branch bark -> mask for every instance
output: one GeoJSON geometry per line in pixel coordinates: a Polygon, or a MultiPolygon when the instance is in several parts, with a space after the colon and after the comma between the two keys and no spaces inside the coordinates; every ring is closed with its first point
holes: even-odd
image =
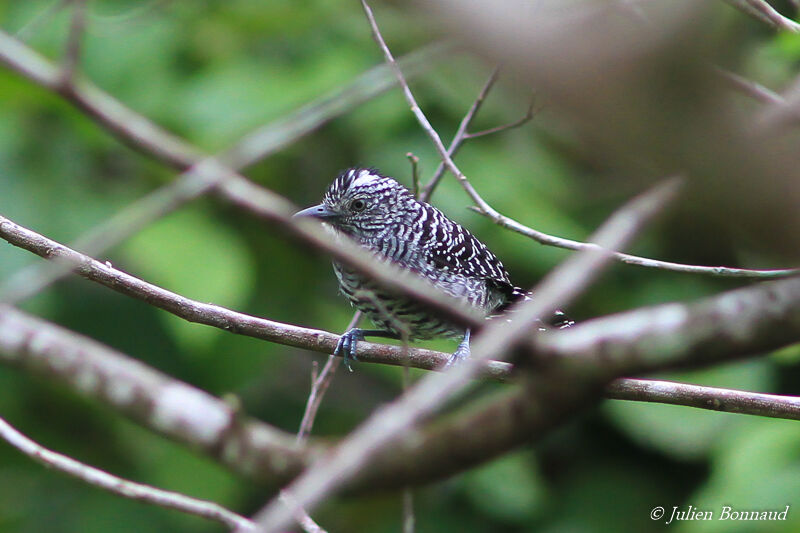
{"type": "Polygon", "coordinates": [[[295,448],[294,436],[242,415],[226,403],[200,390],[172,378],[97,342],[7,306],[0,306],[0,361],[67,386],[78,394],[94,399],[100,405],[106,405],[161,434],[203,451],[240,474],[275,483],[293,477],[319,454],[320,448],[312,444],[302,450],[295,448]]]}

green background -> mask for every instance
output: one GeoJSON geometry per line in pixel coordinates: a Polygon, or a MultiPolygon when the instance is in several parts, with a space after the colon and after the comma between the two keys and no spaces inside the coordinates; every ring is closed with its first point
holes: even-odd
{"type": "MultiPolygon", "coordinates": [[[[669,406],[607,401],[538,442],[467,473],[415,491],[419,531],[541,531],[545,532],[646,531],[796,531],[800,526],[800,429],[798,423],[669,406]],[[649,520],[651,508],[691,505],[702,510],[791,508],[788,522],[758,524],[711,521],[666,525],[649,520]]],[[[140,113],[211,153],[225,148],[246,133],[340,86],[382,61],[357,1],[110,1],[92,1],[81,69],[97,84],[140,113]]],[[[353,312],[338,294],[328,259],[287,238],[281,231],[228,204],[209,198],[195,201],[98,257],[125,271],[191,298],[280,321],[340,332],[353,312]]],[[[58,97],[0,67],[0,214],[66,244],[140,197],[174,179],[175,173],[126,147],[58,97]]],[[[325,360],[321,355],[195,325],[81,279],[68,278],[22,305],[26,310],[87,335],[214,394],[236,393],[249,413],[288,431],[296,432],[308,392],[312,362],[325,360]]],[[[215,501],[247,515],[268,498],[266,490],[57,386],[4,367],[0,371],[0,415],[42,444],[124,477],[215,501]]],[[[495,209],[541,231],[581,240],[639,187],[632,179],[610,178],[575,151],[559,128],[558,116],[545,110],[523,128],[468,142],[458,157],[459,165],[495,209]]],[[[420,157],[423,177],[428,178],[439,161],[430,143],[416,123],[398,90],[392,89],[246,171],[249,178],[303,206],[318,202],[328,182],[342,169],[355,165],[375,166],[409,184],[408,151],[420,157]]],[[[0,443],[0,532],[221,531],[219,526],[194,517],[118,498],[39,466],[0,443]]],[[[617,265],[569,310],[577,320],[666,301],[688,301],[745,283],[617,265]]],[[[760,267],[786,266],[744,253],[719,227],[703,227],[678,215],[663,219],[640,238],[632,252],[678,262],[760,267]]],[[[568,254],[502,229],[465,208],[470,200],[449,175],[431,201],[477,234],[501,257],[518,285],[530,286],[568,254]]],[[[339,371],[317,417],[316,436],[342,436],[402,390],[399,368],[359,364],[353,373],[339,371]]],[[[421,105],[443,138],[449,139],[490,71],[490,66],[463,54],[452,54],[411,83],[421,105]]],[[[719,1],[719,21],[735,30],[743,73],[776,88],[790,80],[800,58],[800,35],[777,35],[719,1]]],[[[799,351],[796,346],[770,356],[696,372],[658,376],[702,384],[767,392],[798,393],[799,351]]],[[[54,60],[60,56],[69,23],[69,10],[44,14],[54,1],[0,1],[0,26],[54,60]]],[[[333,499],[312,514],[329,531],[400,531],[400,495],[387,493],[333,499]]],[[[397,56],[436,40],[438,32],[400,2],[374,6],[384,34],[397,56]]],[[[478,130],[515,120],[525,113],[527,96],[500,83],[474,125],[478,130]]],[[[39,258],[5,244],[0,247],[0,281],[39,258]]],[[[449,351],[455,344],[443,341],[431,345],[449,351]]],[[[486,394],[502,386],[486,384],[479,393],[486,394]]]]}

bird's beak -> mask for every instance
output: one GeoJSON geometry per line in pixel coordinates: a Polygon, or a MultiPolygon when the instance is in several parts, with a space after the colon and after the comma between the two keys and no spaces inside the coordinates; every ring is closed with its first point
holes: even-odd
{"type": "Polygon", "coordinates": [[[324,204],[320,204],[302,210],[294,214],[292,218],[307,217],[311,217],[323,220],[330,220],[339,216],[338,214],[330,210],[324,204]]]}

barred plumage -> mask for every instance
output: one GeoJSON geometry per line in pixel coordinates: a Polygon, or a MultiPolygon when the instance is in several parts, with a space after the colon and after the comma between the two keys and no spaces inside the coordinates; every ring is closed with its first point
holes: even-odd
{"type": "MultiPolygon", "coordinates": [[[[352,168],[339,175],[328,188],[321,204],[299,212],[296,216],[313,216],[326,221],[336,234],[346,234],[381,258],[417,273],[448,294],[464,300],[487,315],[500,312],[516,300],[530,297],[528,292],[513,285],[501,261],[480,241],[466,229],[429,204],[417,201],[409,191],[392,178],[384,176],[374,169],[352,168]]],[[[355,343],[366,335],[399,338],[403,332],[411,339],[427,339],[440,336],[466,336],[454,355],[455,360],[469,354],[469,333],[439,318],[414,301],[386,290],[371,280],[335,261],[334,268],[342,292],[354,306],[366,314],[381,330],[352,330],[344,335],[337,350],[344,349],[344,357],[355,357],[355,343]]],[[[551,323],[556,327],[568,327],[573,323],[559,311],[551,323]]]]}

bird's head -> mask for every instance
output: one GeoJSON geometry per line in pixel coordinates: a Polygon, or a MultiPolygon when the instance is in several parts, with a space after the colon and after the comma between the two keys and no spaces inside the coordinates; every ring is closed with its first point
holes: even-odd
{"type": "Polygon", "coordinates": [[[352,168],[340,174],[329,186],[321,203],[298,212],[294,217],[314,217],[326,222],[339,231],[355,237],[361,237],[382,232],[400,216],[405,205],[409,200],[413,200],[409,191],[392,178],[381,175],[374,169],[352,168]]]}

